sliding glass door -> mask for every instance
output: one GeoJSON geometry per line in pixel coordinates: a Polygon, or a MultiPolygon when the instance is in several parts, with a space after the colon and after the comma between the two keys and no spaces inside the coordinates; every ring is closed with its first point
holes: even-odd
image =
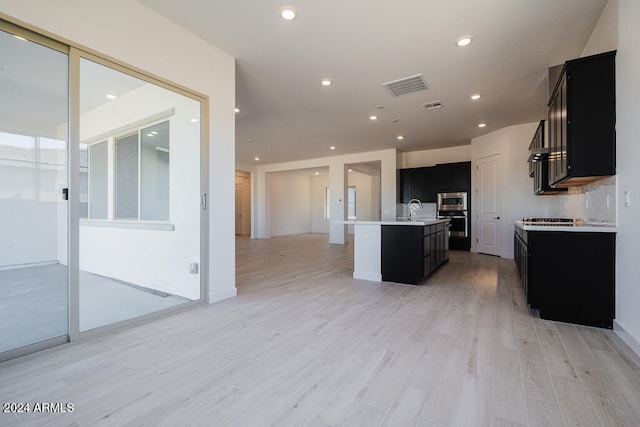
{"type": "Polygon", "coordinates": [[[6,31],[0,31],[0,353],[11,352],[24,347],[39,348],[52,340],[65,342],[69,333],[67,239],[68,209],[65,195],[68,187],[68,64],[68,56],[63,47],[50,43],[43,44],[25,39],[19,29],[3,26],[6,31]]]}
{"type": "Polygon", "coordinates": [[[70,341],[204,301],[206,274],[206,215],[207,149],[201,119],[206,116],[206,99],[187,90],[0,20],[0,361],[43,348],[70,341]]]}
{"type": "Polygon", "coordinates": [[[79,331],[83,332],[187,303],[201,298],[200,249],[200,181],[201,177],[200,102],[140,77],[98,58],[83,54],[79,62],[80,155],[79,160],[80,191],[79,254],[79,331]]]}

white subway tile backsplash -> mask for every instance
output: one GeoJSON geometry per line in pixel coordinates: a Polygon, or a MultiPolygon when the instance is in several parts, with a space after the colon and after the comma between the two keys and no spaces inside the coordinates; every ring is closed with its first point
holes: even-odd
{"type": "Polygon", "coordinates": [[[586,223],[616,225],[616,177],[612,176],[582,187],[570,187],[567,195],[557,196],[556,213],[558,217],[564,217],[580,219],[586,223]]]}
{"type": "MultiPolygon", "coordinates": [[[[422,203],[422,210],[418,209],[416,211],[416,218],[421,219],[435,219],[437,215],[437,208],[435,203],[422,203]]],[[[408,219],[409,213],[408,204],[401,203],[403,204],[397,204],[397,218],[403,218],[408,219]]]]}

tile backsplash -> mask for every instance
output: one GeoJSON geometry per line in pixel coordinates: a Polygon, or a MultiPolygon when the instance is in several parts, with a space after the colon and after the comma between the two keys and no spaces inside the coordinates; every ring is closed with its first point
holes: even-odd
{"type": "MultiPolygon", "coordinates": [[[[436,203],[422,203],[422,210],[417,209],[416,214],[416,218],[435,219],[437,215],[436,203]]],[[[408,204],[404,203],[396,204],[396,216],[399,218],[403,218],[407,219],[409,216],[408,204]]]]}
{"type": "Polygon", "coordinates": [[[556,201],[556,215],[559,217],[565,217],[578,219],[582,219],[585,223],[615,225],[616,223],[616,177],[612,176],[582,187],[572,187],[568,189],[568,194],[557,196],[556,201]]]}

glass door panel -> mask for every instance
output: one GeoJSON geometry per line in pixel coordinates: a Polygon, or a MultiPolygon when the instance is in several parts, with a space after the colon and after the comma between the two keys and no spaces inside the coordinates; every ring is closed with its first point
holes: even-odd
{"type": "Polygon", "coordinates": [[[68,206],[62,191],[68,187],[68,82],[69,60],[67,54],[4,31],[0,31],[0,360],[3,353],[56,338],[67,339],[69,332],[67,243],[68,206]]]}
{"type": "Polygon", "coordinates": [[[81,185],[80,201],[86,201],[87,207],[79,225],[80,278],[79,283],[79,331],[82,332],[166,309],[201,298],[200,261],[201,208],[200,203],[200,163],[201,159],[200,126],[200,102],[154,83],[83,57],[80,61],[80,167],[81,185]]]}

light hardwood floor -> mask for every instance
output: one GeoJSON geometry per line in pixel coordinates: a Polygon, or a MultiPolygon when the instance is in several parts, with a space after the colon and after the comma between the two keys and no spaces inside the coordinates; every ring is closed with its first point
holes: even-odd
{"type": "Polygon", "coordinates": [[[450,260],[420,287],[352,280],[352,245],[328,245],[326,235],[302,235],[261,240],[237,239],[237,298],[179,313],[152,323],[46,351],[0,365],[0,400],[4,402],[45,402],[74,403],[73,414],[0,414],[0,425],[160,425],[255,426],[272,425],[511,426],[640,426],[640,360],[612,331],[541,320],[528,312],[512,260],[452,251],[450,260]]]}

